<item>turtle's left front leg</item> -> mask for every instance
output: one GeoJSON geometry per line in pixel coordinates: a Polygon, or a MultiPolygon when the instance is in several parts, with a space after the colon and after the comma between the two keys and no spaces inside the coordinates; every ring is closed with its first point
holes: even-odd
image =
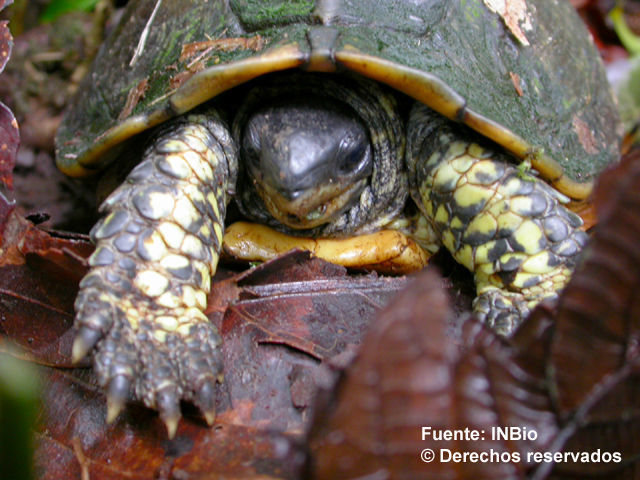
{"type": "Polygon", "coordinates": [[[474,273],[477,292],[473,307],[476,313],[499,333],[510,334],[531,309],[542,299],[555,297],[568,281],[579,253],[588,236],[578,228],[583,224],[579,217],[558,202],[563,196],[541,180],[511,164],[509,157],[470,140],[473,136],[468,129],[453,123],[436,114],[424,105],[416,104],[412,111],[408,127],[407,161],[412,195],[439,235],[441,242],[452,254],[456,260],[474,273]]]}

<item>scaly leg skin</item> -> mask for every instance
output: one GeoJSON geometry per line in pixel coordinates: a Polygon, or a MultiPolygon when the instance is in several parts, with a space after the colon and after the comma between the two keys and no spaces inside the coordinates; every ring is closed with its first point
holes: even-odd
{"type": "Polygon", "coordinates": [[[433,114],[426,106],[416,105],[412,112],[408,130],[408,164],[412,195],[439,235],[442,243],[452,254],[456,260],[474,273],[477,291],[474,308],[477,315],[500,334],[509,335],[536,304],[546,298],[554,298],[568,281],[579,252],[587,241],[587,235],[578,229],[582,224],[581,219],[558,202],[564,197],[543,181],[520,171],[511,164],[507,156],[469,141],[469,131],[433,114]]]}
{"type": "Polygon", "coordinates": [[[213,112],[182,118],[163,131],[146,151],[141,163],[131,171],[125,182],[106,199],[100,210],[106,215],[90,232],[97,248],[89,260],[91,270],[82,281],[75,305],[77,334],[73,347],[73,360],[78,361],[95,347],[94,368],[100,384],[107,390],[107,422],[113,421],[131,394],[151,408],[157,409],[168,430],[169,438],[174,436],[180,416],[180,399],[192,401],[203,413],[209,425],[215,420],[215,384],[221,373],[218,332],[203,313],[210,288],[210,279],[216,268],[221,247],[228,189],[234,185],[237,168],[236,150],[227,128],[213,112]]]}

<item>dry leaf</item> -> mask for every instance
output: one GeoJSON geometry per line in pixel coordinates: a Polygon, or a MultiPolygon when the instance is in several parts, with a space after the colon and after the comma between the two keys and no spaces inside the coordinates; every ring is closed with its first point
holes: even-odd
{"type": "Polygon", "coordinates": [[[263,38],[259,34],[252,37],[222,38],[196,42],[183,45],[181,54],[179,60],[183,62],[193,57],[202,53],[205,55],[212,51],[222,51],[227,52],[239,49],[258,51],[262,49],[265,43],[263,38]]]}
{"type": "Polygon", "coordinates": [[[122,110],[118,117],[119,120],[123,120],[130,116],[133,110],[139,102],[144,96],[148,88],[148,82],[147,78],[144,78],[133,88],[129,91],[125,105],[122,110]]]}
{"type": "Polygon", "coordinates": [[[530,44],[524,32],[532,29],[531,19],[528,13],[525,0],[484,0],[485,5],[493,12],[498,14],[502,19],[507,27],[516,38],[525,46],[529,46],[530,44]]]}

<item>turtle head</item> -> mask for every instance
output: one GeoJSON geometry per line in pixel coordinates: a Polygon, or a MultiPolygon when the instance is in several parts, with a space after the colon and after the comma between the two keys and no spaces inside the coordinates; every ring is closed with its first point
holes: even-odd
{"type": "Polygon", "coordinates": [[[331,222],[357,202],[371,175],[373,166],[373,156],[367,129],[358,116],[346,107],[330,100],[296,99],[285,102],[281,101],[254,111],[247,119],[241,141],[242,157],[250,179],[271,215],[283,224],[295,229],[307,229],[331,222]]]}

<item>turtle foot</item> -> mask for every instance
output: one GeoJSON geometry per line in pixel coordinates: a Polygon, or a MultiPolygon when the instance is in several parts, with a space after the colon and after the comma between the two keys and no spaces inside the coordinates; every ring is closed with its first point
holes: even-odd
{"type": "Polygon", "coordinates": [[[498,289],[492,289],[481,294],[474,300],[473,305],[474,311],[477,317],[500,335],[507,336],[511,334],[528,315],[530,310],[527,301],[523,295],[518,293],[502,291],[498,289]]]}
{"type": "Polygon", "coordinates": [[[127,400],[134,399],[141,401],[148,407],[158,410],[160,417],[165,424],[170,438],[174,436],[181,416],[180,400],[192,401],[200,410],[209,425],[215,420],[215,383],[221,379],[222,365],[219,346],[221,341],[216,329],[198,309],[158,309],[156,305],[142,303],[138,300],[134,309],[132,298],[119,298],[94,289],[82,291],[78,301],[76,323],[78,330],[73,349],[74,361],[95,348],[94,369],[100,385],[105,389],[107,397],[107,423],[113,422],[124,407],[127,400]]]}

